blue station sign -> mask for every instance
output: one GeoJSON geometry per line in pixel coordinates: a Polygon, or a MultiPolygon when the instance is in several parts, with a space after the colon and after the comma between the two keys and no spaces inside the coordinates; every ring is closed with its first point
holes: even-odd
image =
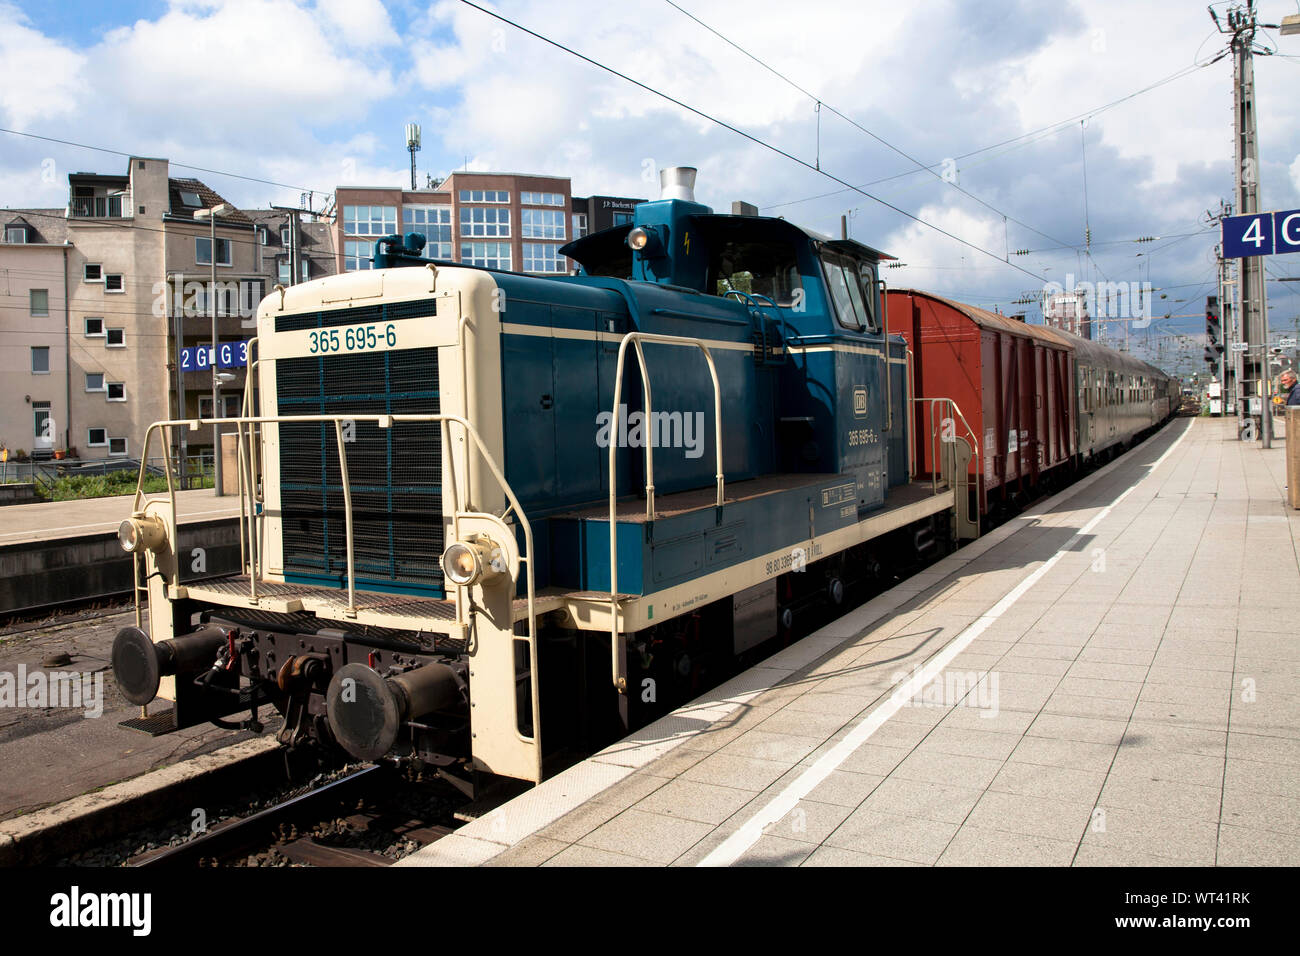
{"type": "Polygon", "coordinates": [[[1300,252],[1300,209],[1227,217],[1222,220],[1222,238],[1223,254],[1225,258],[1239,258],[1295,252],[1300,252]]]}
{"type": "MultiPolygon", "coordinates": [[[[245,340],[240,342],[230,342],[220,343],[217,352],[217,367],[226,368],[245,367],[247,362],[249,342],[245,340]]],[[[213,347],[209,346],[198,346],[181,349],[181,371],[203,371],[212,368],[213,347]]]]}

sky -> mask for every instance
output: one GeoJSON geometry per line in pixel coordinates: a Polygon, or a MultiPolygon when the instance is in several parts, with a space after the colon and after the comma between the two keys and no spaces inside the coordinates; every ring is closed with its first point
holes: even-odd
{"type": "MultiPolygon", "coordinates": [[[[69,171],[124,172],[127,154],[165,157],[243,207],[297,202],[305,190],[318,208],[339,185],[399,185],[410,180],[403,124],[423,126],[420,179],[462,168],[571,176],[574,193],[657,198],[657,168],[698,166],[697,197],[723,212],[738,198],[822,233],[838,235],[845,215],[851,236],[907,264],[883,273],[892,286],[922,288],[1006,312],[1029,311],[1015,299],[1037,295],[1047,282],[1106,281],[1153,285],[1155,322],[1132,334],[1165,366],[1178,332],[1202,333],[1205,294],[1213,292],[1216,233],[1205,217],[1233,194],[1231,58],[1213,59],[1225,47],[1201,0],[1015,0],[886,2],[647,0],[634,4],[567,0],[508,0],[479,4],[735,128],[728,129],[456,0],[177,0],[0,3],[0,206],[63,206],[69,171]]],[[[1300,39],[1265,30],[1259,41],[1278,54],[1256,57],[1262,209],[1300,209],[1300,39]]],[[[1300,321],[1300,283],[1269,283],[1270,323],[1278,330],[1300,321]]],[[[1297,12],[1295,0],[1259,0],[1262,23],[1297,12]]],[[[1300,275],[1300,256],[1270,258],[1269,277],[1300,275]]]]}

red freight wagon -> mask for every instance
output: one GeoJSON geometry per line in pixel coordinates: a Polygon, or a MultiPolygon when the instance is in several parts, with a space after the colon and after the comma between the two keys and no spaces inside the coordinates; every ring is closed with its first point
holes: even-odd
{"type": "Polygon", "coordinates": [[[924,292],[892,289],[888,295],[889,331],[904,335],[913,354],[914,440],[914,466],[917,474],[934,474],[936,445],[932,438],[943,425],[944,414],[924,399],[949,398],[955,401],[966,422],[956,419],[955,434],[964,435],[967,423],[978,443],[978,457],[972,456],[971,474],[978,477],[979,513],[986,514],[990,506],[1028,490],[1057,468],[1066,469],[1077,449],[1073,349],[1066,337],[1049,328],[1036,326],[924,292]]]}

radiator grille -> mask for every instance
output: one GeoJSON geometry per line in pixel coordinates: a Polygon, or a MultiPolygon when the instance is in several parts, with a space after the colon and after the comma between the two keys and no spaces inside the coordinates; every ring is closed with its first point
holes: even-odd
{"type": "MultiPolygon", "coordinates": [[[[353,508],[355,574],[358,588],[406,591],[443,598],[442,576],[438,561],[443,548],[440,429],[438,423],[399,423],[388,429],[359,420],[346,447],[353,508]]],[[[440,411],[436,348],[354,355],[310,356],[276,361],[279,415],[432,414],[440,411]]],[[[347,561],[344,498],[333,423],[282,423],[279,428],[284,571],[295,578],[346,586],[347,561]]]]}
{"type": "Polygon", "coordinates": [[[427,299],[345,309],[303,313],[287,315],[277,315],[275,319],[275,332],[282,332],[386,321],[394,321],[408,318],[437,316],[437,299],[427,299]]]}

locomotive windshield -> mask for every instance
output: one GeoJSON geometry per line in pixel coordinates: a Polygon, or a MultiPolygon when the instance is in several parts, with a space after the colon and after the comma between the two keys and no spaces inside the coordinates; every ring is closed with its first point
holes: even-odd
{"type": "Polygon", "coordinates": [[[873,289],[864,287],[863,280],[871,275],[870,268],[864,264],[860,265],[852,260],[839,255],[825,254],[823,258],[823,267],[839,325],[856,331],[877,330],[873,307],[873,289]]]}
{"type": "Polygon", "coordinates": [[[801,289],[801,279],[797,263],[795,247],[789,241],[722,241],[713,246],[705,288],[717,295],[723,295],[732,290],[766,296],[779,306],[790,306],[794,304],[795,290],[801,289]]]}

